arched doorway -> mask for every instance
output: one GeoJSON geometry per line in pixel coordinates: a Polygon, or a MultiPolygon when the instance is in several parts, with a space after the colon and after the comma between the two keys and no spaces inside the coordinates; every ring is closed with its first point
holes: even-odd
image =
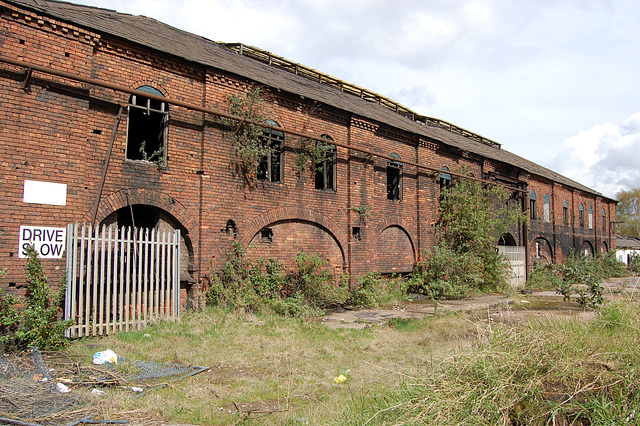
{"type": "Polygon", "coordinates": [[[101,221],[100,226],[106,226],[115,225],[119,228],[126,227],[139,228],[160,231],[168,231],[177,229],[181,230],[180,264],[180,277],[181,287],[184,291],[188,291],[189,283],[193,280],[191,276],[192,272],[190,267],[193,256],[193,246],[187,231],[183,225],[174,217],[169,213],[157,207],[143,204],[135,204],[120,208],[109,215],[101,221]]]}

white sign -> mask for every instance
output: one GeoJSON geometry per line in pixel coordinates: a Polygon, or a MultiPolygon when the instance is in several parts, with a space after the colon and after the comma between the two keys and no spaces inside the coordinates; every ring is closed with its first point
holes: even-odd
{"type": "Polygon", "coordinates": [[[27,246],[33,246],[40,258],[62,258],[66,242],[66,228],[43,227],[33,226],[20,226],[19,253],[19,258],[24,258],[28,257],[26,251],[27,246]]]}
{"type": "Polygon", "coordinates": [[[28,203],[44,204],[53,205],[66,206],[66,201],[67,185],[58,183],[26,180],[24,181],[23,202],[28,203]]]}

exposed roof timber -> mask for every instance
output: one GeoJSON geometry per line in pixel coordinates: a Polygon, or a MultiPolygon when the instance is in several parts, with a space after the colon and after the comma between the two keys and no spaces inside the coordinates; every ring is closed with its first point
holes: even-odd
{"type": "MultiPolygon", "coordinates": [[[[126,86],[97,79],[86,77],[47,67],[32,64],[0,55],[0,62],[39,72],[114,90],[145,97],[189,109],[225,118],[256,125],[265,128],[312,140],[326,142],[323,138],[283,127],[273,126],[264,123],[247,120],[242,117],[227,113],[219,110],[156,95],[143,91],[132,89],[126,86]]],[[[331,141],[334,145],[391,161],[398,162],[432,172],[437,176],[441,171],[440,169],[405,160],[399,160],[393,157],[335,141],[331,141]]],[[[450,175],[470,180],[501,186],[520,192],[526,192],[526,190],[497,182],[468,176],[450,171],[446,171],[450,175]]]]}
{"type": "Polygon", "coordinates": [[[255,47],[239,43],[215,42],[218,44],[239,54],[310,79],[336,88],[342,91],[380,105],[425,126],[439,127],[461,135],[478,142],[497,149],[501,149],[501,144],[440,119],[425,116],[418,114],[406,107],[391,99],[371,91],[343,81],[324,73],[291,61],[285,58],[255,47]]]}

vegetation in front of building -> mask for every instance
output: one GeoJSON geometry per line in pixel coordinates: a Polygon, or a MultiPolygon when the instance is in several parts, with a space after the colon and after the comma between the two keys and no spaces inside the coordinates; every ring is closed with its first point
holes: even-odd
{"type": "Polygon", "coordinates": [[[425,295],[435,301],[439,299],[463,297],[477,292],[506,291],[509,268],[502,255],[496,252],[495,243],[502,234],[518,224],[526,223],[528,217],[516,206],[508,203],[511,193],[501,186],[489,186],[467,179],[455,179],[451,188],[443,188],[443,194],[439,209],[440,219],[437,225],[437,235],[440,241],[433,249],[425,251],[423,258],[408,279],[407,290],[425,295]]]}
{"type": "Polygon", "coordinates": [[[291,316],[318,315],[324,313],[328,309],[349,304],[370,305],[378,304],[391,292],[390,287],[379,273],[368,274],[358,279],[359,285],[354,289],[349,289],[349,275],[334,276],[326,260],[315,254],[299,252],[295,259],[296,268],[286,273],[284,264],[274,259],[263,259],[251,260],[240,242],[235,242],[227,255],[227,260],[220,271],[212,271],[212,281],[206,293],[208,304],[253,312],[268,311],[291,316]]]}
{"type": "Polygon", "coordinates": [[[70,326],[71,321],[63,321],[59,319],[64,293],[64,287],[62,283],[58,292],[54,294],[49,285],[36,251],[29,245],[26,249],[28,257],[26,268],[26,276],[27,288],[24,312],[19,312],[15,307],[21,300],[16,296],[0,293],[0,342],[9,348],[18,349],[34,346],[44,350],[55,350],[65,346],[68,340],[63,336],[64,330],[70,326]]]}
{"type": "Polygon", "coordinates": [[[264,313],[260,314],[209,307],[202,311],[185,313],[178,322],[155,323],[144,330],[82,340],[66,351],[74,359],[90,359],[96,347],[109,348],[130,359],[149,359],[212,367],[209,371],[138,398],[126,389],[108,388],[99,402],[104,418],[153,418],[180,423],[229,425],[238,423],[269,425],[321,424],[368,425],[396,424],[481,425],[510,424],[636,424],[640,406],[640,354],[637,350],[640,319],[640,306],[635,298],[604,304],[590,319],[574,316],[534,316],[523,322],[503,320],[505,312],[496,310],[393,320],[386,326],[358,330],[330,329],[316,322],[264,313]]]}
{"type": "Polygon", "coordinates": [[[536,264],[527,281],[527,288],[551,289],[562,295],[564,300],[568,302],[573,295],[577,295],[576,300],[580,306],[594,308],[600,306],[604,301],[604,290],[601,284],[608,278],[628,276],[633,270],[633,266],[628,267],[623,263],[616,260],[615,252],[604,253],[596,257],[585,256],[572,250],[562,264],[536,264]]]}

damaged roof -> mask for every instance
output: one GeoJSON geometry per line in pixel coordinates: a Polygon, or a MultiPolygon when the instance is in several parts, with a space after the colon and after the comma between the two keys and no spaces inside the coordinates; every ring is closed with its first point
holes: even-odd
{"type": "Polygon", "coordinates": [[[608,198],[596,191],[540,165],[500,148],[499,144],[460,128],[453,131],[440,125],[442,121],[435,119],[435,126],[419,122],[379,104],[345,92],[336,87],[313,80],[240,54],[206,38],[184,31],[148,17],[121,13],[112,10],[51,0],[5,0],[9,3],[61,20],[97,33],[101,33],[120,38],[214,69],[219,69],[258,82],[267,86],[314,100],[425,138],[435,140],[493,161],[509,164],[527,172],[588,193],[608,198]]]}

